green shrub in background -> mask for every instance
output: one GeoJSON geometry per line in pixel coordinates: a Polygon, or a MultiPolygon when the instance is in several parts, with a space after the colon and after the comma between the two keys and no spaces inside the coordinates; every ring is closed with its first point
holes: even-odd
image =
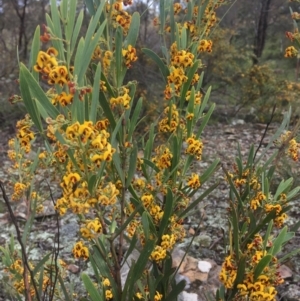
{"type": "MultiPolygon", "coordinates": [[[[157,64],[165,82],[163,108],[145,136],[135,134],[142,117],[143,98],[132,104],[136,91],[136,81],[125,82],[126,71],[138,60],[135,47],[139,30],[140,17],[138,13],[129,14],[122,6],[131,5],[131,0],[115,1],[85,0],[91,19],[84,37],[79,36],[83,18],[83,11],[76,17],[76,0],[62,0],[57,8],[56,0],[51,0],[51,16],[46,15],[47,25],[42,36],[38,26],[33,39],[29,66],[20,63],[20,87],[22,99],[28,113],[25,118],[17,123],[17,136],[9,142],[9,155],[17,172],[11,199],[16,202],[22,200],[28,205],[27,221],[22,235],[15,223],[21,251],[16,250],[13,237],[8,247],[1,249],[14,296],[28,300],[71,300],[84,297],[84,300],[176,300],[185,285],[184,281],[175,283],[176,270],[172,268],[172,250],[185,236],[183,220],[204,198],[216,188],[216,184],[196,195],[202,185],[210,178],[220,162],[216,160],[205,170],[198,170],[193,163],[201,160],[203,145],[201,135],[214,109],[214,104],[208,105],[210,88],[204,96],[200,91],[203,79],[201,57],[204,52],[211,52],[213,43],[209,38],[210,29],[216,24],[215,10],[223,1],[189,1],[183,4],[160,0],[160,16],[155,21],[161,40],[162,58],[150,49],[143,49],[144,53],[157,64]],[[68,212],[77,216],[80,227],[80,236],[72,251],[74,257],[79,260],[89,260],[93,269],[93,279],[83,273],[81,278],[88,295],[74,297],[72,289],[64,278],[64,262],[59,259],[59,249],[55,249],[37,263],[28,262],[29,251],[26,246],[36,213],[42,212],[44,199],[53,195],[50,190],[39,189],[38,176],[43,170],[49,178],[59,183],[62,195],[54,200],[55,209],[61,217],[68,212]],[[43,138],[45,147],[39,150],[32,161],[30,155],[36,137],[43,138]],[[126,265],[129,269],[128,274],[122,278],[122,271],[126,265]],[[158,134],[164,134],[166,140],[157,139],[158,134]],[[40,41],[47,43],[44,48],[40,41]]],[[[269,242],[273,224],[281,228],[286,216],[288,201],[298,193],[299,187],[289,192],[291,180],[283,181],[273,195],[268,189],[274,170],[272,163],[275,155],[265,163],[256,162],[252,147],[246,164],[239,155],[232,175],[225,170],[231,190],[230,203],[229,255],[225,260],[220,277],[224,285],[217,293],[217,300],[239,300],[263,296],[274,301],[276,288],[282,281],[277,274],[276,256],[280,248],[294,235],[285,228],[269,242]]],[[[288,113],[274,140],[287,126],[289,117],[288,113]]],[[[292,137],[288,136],[283,145],[288,147],[292,137]]],[[[8,208],[10,203],[4,193],[8,208]]]]}

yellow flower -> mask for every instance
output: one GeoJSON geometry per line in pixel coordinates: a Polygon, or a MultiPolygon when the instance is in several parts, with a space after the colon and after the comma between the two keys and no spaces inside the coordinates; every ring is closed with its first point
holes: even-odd
{"type": "Polygon", "coordinates": [[[105,299],[108,300],[112,299],[113,297],[112,290],[105,290],[105,299]]]}
{"type": "Polygon", "coordinates": [[[197,50],[199,52],[208,52],[208,53],[212,52],[212,46],[213,44],[211,40],[202,39],[204,40],[200,40],[197,50]]]}
{"type": "Polygon", "coordinates": [[[103,285],[106,286],[110,286],[110,282],[108,278],[104,278],[102,282],[103,285]]]}
{"type": "Polygon", "coordinates": [[[190,188],[195,189],[199,188],[200,186],[200,179],[199,175],[198,175],[194,173],[192,173],[188,180],[187,184],[190,188]]]}
{"type": "Polygon", "coordinates": [[[298,51],[294,46],[290,46],[286,48],[284,57],[288,58],[289,57],[296,57],[298,53],[298,51]]]}
{"type": "Polygon", "coordinates": [[[165,249],[164,249],[160,246],[155,246],[155,248],[153,252],[151,254],[150,258],[155,261],[158,262],[162,260],[166,257],[167,254],[165,249]]]}
{"type": "Polygon", "coordinates": [[[131,63],[136,61],[137,59],[136,53],[136,49],[130,45],[129,44],[126,51],[126,49],[122,49],[122,55],[124,58],[126,67],[129,68],[132,66],[131,63]]]}
{"type": "Polygon", "coordinates": [[[158,301],[162,300],[163,296],[164,295],[160,294],[157,290],[154,297],[154,301],[158,301]]]}

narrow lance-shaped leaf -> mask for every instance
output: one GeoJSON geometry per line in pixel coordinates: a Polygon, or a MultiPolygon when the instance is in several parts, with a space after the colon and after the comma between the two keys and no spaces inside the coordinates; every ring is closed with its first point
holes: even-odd
{"type": "Polygon", "coordinates": [[[167,193],[166,198],[164,203],[164,207],[163,209],[164,213],[160,223],[158,235],[159,239],[163,235],[165,230],[169,223],[169,220],[173,212],[173,206],[175,199],[175,198],[170,188],[167,188],[167,193]]]}
{"type": "Polygon", "coordinates": [[[131,17],[131,21],[129,30],[125,41],[124,42],[124,46],[127,47],[130,45],[134,47],[136,43],[138,37],[140,26],[140,16],[138,12],[134,12],[132,16],[131,17]]]}
{"type": "Polygon", "coordinates": [[[267,254],[261,259],[257,265],[254,270],[254,281],[258,278],[266,267],[268,266],[272,259],[272,255],[271,254],[267,254]]]}
{"type": "Polygon", "coordinates": [[[43,130],[40,115],[38,111],[37,106],[30,93],[29,87],[26,80],[26,74],[24,71],[26,67],[25,66],[21,64],[20,69],[20,88],[23,101],[27,111],[35,125],[41,133],[43,130]]]}
{"type": "MultiPolygon", "coordinates": [[[[38,25],[37,28],[36,28],[32,42],[31,48],[29,65],[29,69],[33,69],[33,67],[35,64],[37,60],[38,55],[40,48],[40,28],[38,25]]],[[[34,76],[37,81],[38,79],[38,74],[37,72],[33,70],[33,76],[34,76]]]]}
{"type": "Polygon", "coordinates": [[[83,273],[81,276],[82,280],[87,291],[92,301],[104,301],[102,297],[98,291],[97,290],[94,284],[89,277],[89,276],[83,273]]]}
{"type": "Polygon", "coordinates": [[[94,78],[93,91],[92,95],[92,99],[90,109],[89,116],[89,120],[93,122],[94,123],[96,122],[97,114],[97,110],[99,102],[99,91],[100,87],[101,69],[101,65],[102,64],[98,63],[96,71],[94,78]]]}
{"type": "Polygon", "coordinates": [[[142,51],[144,53],[157,64],[163,76],[165,82],[167,82],[167,77],[170,75],[168,67],[164,64],[162,60],[156,53],[149,49],[145,48],[143,48],[142,51]]]}
{"type": "Polygon", "coordinates": [[[202,122],[197,132],[196,137],[197,138],[199,138],[204,129],[208,122],[214,110],[215,106],[215,104],[212,104],[209,110],[206,114],[202,121],[202,122]]]}
{"type": "Polygon", "coordinates": [[[55,0],[51,0],[50,3],[51,3],[50,7],[51,11],[51,15],[53,27],[53,34],[58,38],[52,41],[54,42],[55,40],[55,44],[53,43],[55,47],[58,51],[58,55],[59,59],[63,61],[65,60],[64,55],[64,50],[62,33],[61,22],[57,5],[57,1],[55,0]]]}
{"type": "Polygon", "coordinates": [[[67,23],[65,29],[66,39],[70,42],[74,26],[76,14],[77,0],[68,0],[67,2],[66,0],[67,6],[67,23]]]}
{"type": "Polygon", "coordinates": [[[79,35],[83,20],[84,14],[82,9],[79,13],[79,14],[76,21],[75,26],[72,32],[71,42],[70,47],[71,56],[72,55],[75,49],[75,46],[79,35]]]}
{"type": "Polygon", "coordinates": [[[136,173],[136,169],[138,153],[138,149],[136,145],[134,145],[132,151],[130,155],[130,158],[128,172],[126,182],[126,189],[130,185],[135,173],[136,173]]]}

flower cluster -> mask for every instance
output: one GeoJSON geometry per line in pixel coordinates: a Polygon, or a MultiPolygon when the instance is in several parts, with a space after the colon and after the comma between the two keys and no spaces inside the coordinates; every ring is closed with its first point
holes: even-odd
{"type": "Polygon", "coordinates": [[[33,141],[35,136],[33,130],[32,132],[31,128],[33,124],[29,117],[29,115],[26,115],[24,119],[18,121],[16,125],[17,131],[16,136],[20,144],[21,149],[25,151],[25,153],[29,153],[31,150],[31,145],[33,141]]]}
{"type": "MultiPolygon", "coordinates": [[[[111,18],[113,26],[116,28],[117,26],[121,26],[123,30],[123,34],[126,36],[128,32],[131,22],[131,15],[125,10],[123,10],[123,5],[122,1],[117,1],[116,4],[115,2],[111,8],[111,5],[107,3],[106,6],[106,12],[111,14],[110,18],[111,18]]],[[[126,5],[130,4],[128,3],[130,2],[126,2],[126,5]]]]}
{"type": "Polygon", "coordinates": [[[73,248],[72,252],[75,258],[83,258],[84,260],[88,259],[89,255],[89,251],[87,247],[84,245],[82,241],[78,241],[73,248]]]}
{"type": "MultiPolygon", "coordinates": [[[[237,284],[238,293],[237,294],[235,300],[241,300],[241,298],[247,298],[247,300],[265,300],[274,301],[277,293],[275,287],[283,283],[283,281],[278,271],[279,266],[277,262],[277,258],[273,256],[272,260],[269,264],[255,280],[254,277],[254,271],[259,262],[268,252],[263,250],[263,241],[260,235],[256,234],[251,243],[248,244],[246,253],[245,254],[247,263],[246,274],[245,272],[243,283],[237,284]]],[[[233,289],[237,273],[237,269],[238,263],[234,254],[233,254],[226,257],[222,265],[222,268],[219,277],[221,281],[227,289],[233,289]]]]}
{"type": "Polygon", "coordinates": [[[198,52],[206,52],[211,53],[212,51],[212,46],[213,44],[211,40],[202,39],[201,41],[200,39],[197,49],[198,52]]]}
{"type": "Polygon", "coordinates": [[[173,156],[169,148],[164,145],[159,145],[155,150],[156,155],[152,160],[159,169],[166,169],[170,167],[171,165],[171,161],[173,156]]]}
{"type": "Polygon", "coordinates": [[[192,66],[194,61],[194,55],[187,51],[183,50],[179,52],[175,41],[171,46],[170,51],[171,55],[170,66],[170,74],[168,77],[168,82],[165,89],[164,93],[167,100],[171,99],[175,95],[179,97],[182,85],[186,82],[188,78],[186,75],[186,69],[192,66]]]}
{"type": "Polygon", "coordinates": [[[112,289],[111,288],[111,284],[108,278],[104,278],[102,281],[102,284],[104,288],[105,292],[105,299],[107,300],[111,300],[113,297],[112,289]]]}
{"type": "Polygon", "coordinates": [[[284,57],[288,58],[291,57],[296,57],[298,53],[298,51],[294,46],[290,46],[286,48],[285,52],[284,57]]]}
{"type": "Polygon", "coordinates": [[[58,55],[58,51],[55,48],[51,47],[45,52],[43,51],[39,51],[36,63],[34,66],[34,70],[42,74],[43,79],[47,80],[49,85],[57,84],[61,86],[67,84],[71,76],[71,74],[67,67],[63,65],[59,65],[57,61],[56,56],[58,55]]]}
{"type": "Polygon", "coordinates": [[[247,190],[248,184],[251,189],[247,198],[248,202],[246,203],[248,208],[253,212],[258,212],[262,209],[264,209],[264,213],[267,214],[273,211],[276,213],[274,219],[274,223],[276,227],[281,228],[284,222],[287,218],[287,214],[284,213],[287,203],[286,194],[281,194],[276,200],[270,193],[268,197],[261,191],[261,184],[258,180],[257,176],[248,169],[245,169],[239,177],[239,172],[235,164],[234,167],[234,173],[229,175],[235,187],[240,191],[241,195],[246,188],[247,190]]]}
{"type": "Polygon", "coordinates": [[[284,134],[283,133],[276,143],[278,144],[279,148],[280,147],[284,145],[288,144],[287,147],[286,154],[294,161],[298,161],[299,157],[300,145],[296,140],[296,139],[292,137],[292,133],[290,131],[286,131],[284,134]]]}
{"type": "Polygon", "coordinates": [[[186,139],[187,147],[185,151],[186,154],[193,155],[197,160],[201,160],[202,155],[203,145],[202,141],[198,139],[197,140],[193,134],[192,136],[186,139]]]}
{"type": "MultiPolygon", "coordinates": [[[[66,151],[65,146],[56,140],[56,146],[57,150],[54,153],[54,157],[57,162],[66,163],[66,169],[61,186],[63,190],[63,197],[57,200],[56,209],[63,215],[67,209],[71,209],[74,213],[80,213],[87,212],[90,207],[94,207],[96,204],[105,206],[114,204],[116,201],[116,197],[119,193],[114,184],[110,183],[105,184],[103,183],[96,188],[93,195],[89,192],[87,184],[88,174],[97,172],[103,162],[111,161],[114,150],[108,141],[109,133],[104,129],[97,130],[105,125],[105,121],[99,122],[94,126],[92,122],[87,121],[82,124],[76,122],[67,126],[66,130],[62,133],[68,145],[72,147],[74,151],[73,155],[76,162],[76,166],[66,151]]],[[[52,126],[56,123],[53,121],[52,126]]],[[[51,131],[54,128],[50,127],[51,131]]]]}
{"type": "Polygon", "coordinates": [[[179,113],[175,104],[172,104],[172,105],[165,108],[164,111],[164,115],[165,117],[160,120],[158,126],[158,130],[163,133],[167,132],[171,133],[176,132],[177,128],[179,124],[179,113]]]}
{"type": "Polygon", "coordinates": [[[136,49],[130,45],[128,45],[127,49],[122,49],[122,55],[124,59],[125,62],[124,62],[127,68],[131,68],[132,66],[131,64],[137,60],[136,51],[136,49]]]}
{"type": "Polygon", "coordinates": [[[110,99],[110,103],[113,110],[116,106],[118,106],[119,105],[125,109],[127,109],[126,110],[130,108],[130,104],[131,98],[129,94],[129,89],[125,87],[121,87],[121,88],[119,92],[119,96],[115,97],[113,97],[110,99]]]}
{"type": "MultiPolygon", "coordinates": [[[[24,296],[25,292],[25,286],[23,278],[24,268],[23,261],[19,258],[14,258],[13,262],[6,268],[5,267],[4,272],[9,273],[9,280],[14,288],[19,294],[24,296]]],[[[51,277],[53,276],[54,270],[53,271],[54,266],[44,263],[47,268],[43,273],[41,286],[43,291],[47,290],[48,286],[51,285],[51,277]]],[[[63,260],[59,259],[57,263],[58,270],[57,268],[54,272],[58,272],[62,278],[66,277],[61,268],[65,268],[66,264],[63,260]]],[[[28,274],[29,292],[31,297],[34,297],[36,294],[32,281],[31,275],[28,274]]],[[[40,277],[41,275],[39,271],[35,276],[35,282],[40,284],[40,277]]],[[[33,265],[32,262],[28,262],[29,266],[31,270],[35,270],[33,265]]]]}

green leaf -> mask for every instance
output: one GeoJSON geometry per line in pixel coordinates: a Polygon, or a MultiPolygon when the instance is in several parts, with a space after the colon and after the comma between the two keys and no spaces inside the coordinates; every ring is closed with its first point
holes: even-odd
{"type": "Polygon", "coordinates": [[[99,93],[100,85],[101,69],[101,65],[102,64],[98,63],[95,75],[94,76],[94,80],[92,98],[91,105],[89,115],[89,120],[93,122],[95,125],[97,118],[97,109],[99,102],[99,93]]]}
{"type": "Polygon", "coordinates": [[[256,267],[254,271],[254,281],[256,281],[259,276],[260,275],[261,275],[264,269],[268,266],[272,259],[272,255],[271,254],[267,254],[260,260],[256,267]]]}
{"type": "Polygon", "coordinates": [[[269,224],[266,232],[264,237],[263,246],[263,250],[266,250],[267,245],[269,237],[270,237],[270,234],[272,230],[273,224],[273,220],[271,220],[269,224]]]}
{"type": "Polygon", "coordinates": [[[121,167],[121,163],[120,154],[117,152],[116,151],[113,155],[113,160],[114,166],[116,169],[120,179],[123,186],[125,186],[125,181],[124,172],[121,167]]]}
{"type": "Polygon", "coordinates": [[[292,232],[297,232],[300,226],[300,219],[297,223],[296,221],[296,224],[293,224],[290,230],[292,232]]]}
{"type": "MultiPolygon", "coordinates": [[[[210,97],[210,92],[211,94],[212,87],[210,86],[207,90],[205,94],[204,98],[201,104],[200,110],[198,115],[199,117],[202,116],[203,113],[207,105],[208,101],[210,97]]],[[[204,76],[204,72],[201,73],[200,81],[202,81],[204,76]]],[[[197,91],[199,91],[200,87],[199,88],[199,90],[198,87],[197,86],[197,91]]]]}
{"type": "Polygon", "coordinates": [[[153,147],[155,134],[154,133],[154,126],[153,122],[150,126],[149,137],[147,142],[146,145],[144,152],[144,160],[147,159],[149,160],[151,158],[153,147]]]}
{"type": "Polygon", "coordinates": [[[215,104],[212,104],[209,110],[205,115],[205,117],[204,117],[198,130],[196,136],[196,138],[199,138],[204,129],[208,122],[214,110],[215,106],[215,104]]]}
{"type": "Polygon", "coordinates": [[[300,191],[300,187],[299,186],[290,191],[287,195],[287,200],[291,200],[293,198],[297,195],[298,195],[299,191],[300,191]]]}
{"type": "Polygon", "coordinates": [[[92,0],[85,0],[85,3],[89,13],[90,13],[91,16],[95,15],[96,11],[94,5],[94,1],[92,0]]]}
{"type": "Polygon", "coordinates": [[[285,240],[285,237],[287,233],[287,227],[285,226],[280,232],[275,240],[274,239],[273,245],[273,249],[271,254],[275,256],[281,249],[282,246],[285,240]]]}
{"type": "MultiPolygon", "coordinates": [[[[175,19],[174,8],[173,3],[170,2],[169,5],[170,3],[170,26],[171,30],[170,35],[170,44],[173,44],[175,41],[176,40],[175,35],[177,25],[176,24],[175,19]]],[[[177,47],[180,47],[179,43],[178,45],[177,43],[177,47]]],[[[180,50],[183,48],[178,49],[180,50]]]]}
{"type": "Polygon", "coordinates": [[[169,223],[169,220],[173,212],[173,210],[175,198],[170,188],[168,186],[167,191],[167,193],[163,209],[164,213],[162,218],[160,222],[158,236],[160,239],[163,234],[169,223]]]}
{"type": "MultiPolygon", "coordinates": [[[[83,51],[83,55],[81,58],[81,62],[80,69],[75,73],[78,70],[74,70],[75,75],[76,73],[78,76],[78,82],[82,83],[83,81],[84,76],[90,63],[91,58],[94,51],[98,43],[101,36],[106,25],[106,19],[101,25],[95,34],[94,33],[93,39],[89,40],[87,36],[85,42],[83,51]]],[[[105,4],[105,1],[101,2],[105,4]]]]}
{"type": "Polygon", "coordinates": [[[143,102],[143,101],[142,97],[140,97],[134,109],[132,116],[130,120],[130,124],[128,132],[128,141],[130,141],[134,132],[134,131],[136,128],[138,119],[142,108],[143,102]]]}
{"type": "Polygon", "coordinates": [[[192,67],[190,67],[187,73],[188,80],[187,78],[187,80],[184,84],[181,91],[180,100],[180,107],[183,107],[183,104],[185,100],[185,96],[186,96],[188,90],[190,89],[191,83],[193,79],[194,75],[198,69],[199,67],[199,60],[196,60],[192,67]]]}
{"type": "Polygon", "coordinates": [[[103,110],[105,116],[109,121],[111,127],[113,130],[116,126],[116,122],[114,118],[114,116],[112,112],[108,102],[106,98],[104,93],[102,92],[100,92],[99,101],[99,103],[101,107],[103,110]]]}
{"type": "Polygon", "coordinates": [[[186,285],[186,281],[184,280],[182,280],[175,285],[177,286],[173,286],[171,291],[164,300],[165,301],[172,301],[177,300],[178,295],[183,291],[186,285]]]}
{"type": "Polygon", "coordinates": [[[32,99],[29,88],[28,84],[27,84],[25,71],[24,71],[26,67],[22,64],[21,63],[20,70],[20,88],[23,101],[27,111],[35,125],[41,133],[43,130],[40,115],[37,108],[36,102],[32,99]]]}
{"type": "Polygon", "coordinates": [[[235,281],[235,285],[242,283],[243,283],[243,281],[245,277],[246,261],[247,260],[246,256],[242,255],[239,260],[238,265],[237,276],[235,281]]]}
{"type": "Polygon", "coordinates": [[[122,27],[120,26],[118,26],[116,31],[115,38],[115,43],[116,47],[115,52],[115,62],[116,60],[115,67],[117,83],[117,88],[120,88],[122,85],[124,78],[127,69],[123,63],[122,52],[122,42],[123,34],[122,27]],[[125,72],[122,71],[125,70],[125,72]]]}
{"type": "Polygon", "coordinates": [[[77,40],[79,35],[83,20],[84,14],[83,10],[82,9],[79,13],[79,14],[76,21],[75,26],[73,30],[71,39],[70,48],[71,56],[74,52],[77,40]]]}
{"type": "Polygon", "coordinates": [[[230,202],[231,208],[231,213],[230,213],[232,225],[233,237],[233,241],[235,254],[237,261],[239,261],[240,253],[240,246],[239,227],[239,223],[238,214],[235,207],[233,202],[232,201],[230,202]]]}
{"type": "Polygon", "coordinates": [[[31,213],[25,224],[24,230],[22,236],[22,243],[25,245],[27,245],[27,240],[29,235],[31,231],[34,220],[36,210],[36,201],[34,201],[33,204],[33,208],[31,208],[31,213]]]}
{"type": "Polygon", "coordinates": [[[142,222],[143,230],[145,237],[146,240],[148,240],[150,236],[149,225],[149,221],[148,212],[146,211],[144,211],[142,215],[142,222]]]}
{"type": "Polygon", "coordinates": [[[44,92],[39,84],[25,66],[25,65],[21,64],[20,71],[20,75],[22,75],[23,84],[25,80],[30,90],[32,97],[36,98],[36,103],[40,105],[40,108],[43,108],[47,115],[42,117],[45,119],[49,116],[53,119],[54,119],[58,116],[59,112],[55,106],[53,105],[44,92]]]}
{"type": "MultiPolygon", "coordinates": [[[[38,55],[40,48],[40,26],[36,26],[38,27],[36,28],[32,42],[30,56],[29,65],[29,69],[33,68],[37,60],[38,55]]],[[[35,75],[35,79],[37,80],[38,74],[37,72],[33,71],[35,75]]]]}
{"type": "Polygon", "coordinates": [[[67,23],[65,29],[66,40],[70,41],[73,33],[73,30],[75,21],[77,2],[77,0],[68,0],[70,1],[65,1],[67,7],[66,8],[66,17],[63,18],[67,18],[67,23]]]}
{"type": "Polygon", "coordinates": [[[90,194],[92,194],[96,183],[97,183],[97,179],[96,175],[92,175],[89,179],[88,184],[88,190],[90,194]]]}
{"type": "Polygon", "coordinates": [[[158,173],[160,171],[158,167],[151,161],[147,159],[143,158],[143,163],[151,168],[158,173]]]}
{"type": "Polygon", "coordinates": [[[250,150],[248,156],[246,167],[247,168],[251,168],[253,166],[254,150],[254,145],[251,145],[250,150]]]}
{"type": "Polygon", "coordinates": [[[140,26],[140,16],[138,12],[134,12],[131,17],[131,21],[129,30],[125,41],[124,42],[124,46],[127,47],[130,45],[134,47],[136,43],[138,37],[140,26]]]}
{"type": "Polygon", "coordinates": [[[35,275],[40,271],[40,269],[44,267],[44,265],[49,259],[52,254],[53,253],[48,253],[43,259],[39,260],[37,264],[33,270],[32,272],[34,276],[35,275]]]}
{"type": "Polygon", "coordinates": [[[162,74],[165,81],[166,83],[167,81],[167,77],[170,75],[168,67],[166,66],[162,60],[156,53],[149,49],[145,48],[143,48],[142,51],[144,53],[157,64],[162,74]]]}
{"type": "Polygon", "coordinates": [[[285,193],[288,188],[290,188],[293,182],[293,178],[289,178],[289,179],[285,181],[283,179],[282,181],[279,185],[274,196],[274,200],[277,200],[280,195],[280,194],[285,193]]]}
{"type": "Polygon", "coordinates": [[[145,268],[149,261],[149,258],[155,246],[155,240],[147,240],[145,244],[143,249],[137,259],[136,263],[132,264],[128,275],[124,286],[122,297],[121,301],[130,300],[132,300],[134,292],[134,286],[137,280],[139,280],[145,268]]]}
{"type": "Polygon", "coordinates": [[[86,289],[92,301],[100,301],[104,300],[100,294],[97,290],[95,286],[87,274],[83,273],[81,276],[81,280],[82,279],[86,289]]]}
{"type": "Polygon", "coordinates": [[[220,159],[215,159],[213,162],[200,177],[200,183],[202,184],[206,182],[211,176],[213,172],[214,172],[216,168],[219,164],[220,163],[220,159]]]}
{"type": "Polygon", "coordinates": [[[137,159],[138,153],[138,149],[136,145],[134,145],[130,155],[130,159],[129,164],[128,173],[126,181],[126,186],[124,187],[128,188],[128,187],[131,183],[132,179],[136,172],[137,159]]]}
{"type": "Polygon", "coordinates": [[[285,255],[279,259],[278,258],[278,263],[282,263],[284,262],[289,258],[293,257],[299,253],[300,253],[300,248],[299,248],[297,249],[296,249],[285,255]]]}
{"type": "Polygon", "coordinates": [[[125,254],[124,255],[121,265],[121,267],[125,264],[128,258],[133,251],[135,249],[138,242],[138,240],[137,235],[134,235],[130,240],[126,235],[125,238],[129,244],[129,248],[127,249],[125,254]]]}
{"type": "Polygon", "coordinates": [[[54,40],[52,40],[53,45],[58,51],[58,56],[59,60],[65,61],[64,54],[63,38],[62,35],[61,22],[57,5],[57,1],[55,0],[51,0],[50,2],[51,18],[52,18],[53,34],[58,38],[54,40]]]}
{"type": "Polygon", "coordinates": [[[194,208],[207,196],[220,184],[218,183],[216,183],[211,186],[202,194],[194,201],[190,204],[189,205],[184,211],[179,214],[178,213],[178,218],[183,218],[187,216],[193,208],[194,208]]]}

